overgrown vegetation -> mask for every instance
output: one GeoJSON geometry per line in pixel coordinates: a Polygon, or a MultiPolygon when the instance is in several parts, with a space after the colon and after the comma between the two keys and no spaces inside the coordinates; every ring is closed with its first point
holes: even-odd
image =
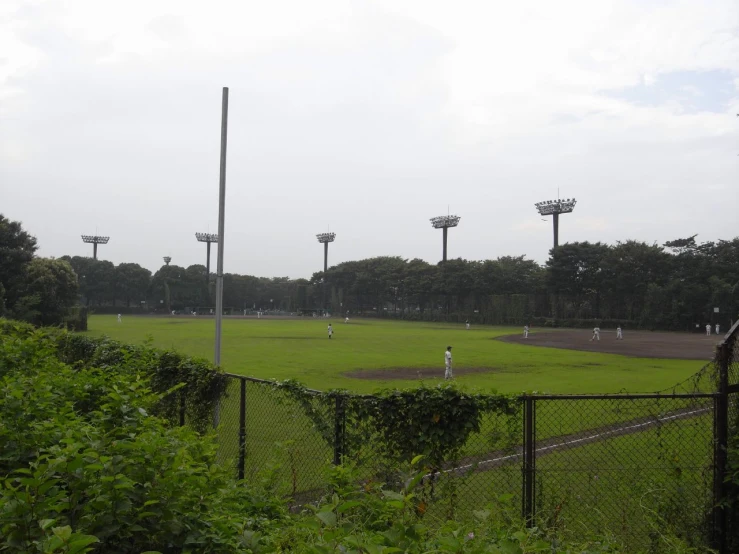
{"type": "Polygon", "coordinates": [[[0,213],[0,316],[7,314],[17,319],[27,321],[37,325],[55,325],[68,324],[71,328],[86,329],[86,313],[73,312],[72,307],[77,303],[78,281],[72,268],[66,261],[35,257],[37,246],[36,239],[23,230],[20,222],[10,221],[0,213]]]}
{"type": "Polygon", "coordinates": [[[31,552],[131,552],[154,550],[167,553],[192,551],[228,552],[245,551],[250,547],[253,533],[270,528],[285,517],[281,502],[233,479],[231,472],[214,464],[215,443],[192,430],[168,425],[164,419],[151,415],[171,392],[154,393],[138,367],[139,359],[119,359],[114,366],[73,367],[57,359],[57,342],[44,332],[32,332],[13,337],[5,333],[0,348],[0,540],[2,551],[31,552]]]}
{"type": "MultiPolygon", "coordinates": [[[[330,553],[433,552],[525,553],[530,552],[620,552],[613,540],[566,532],[562,525],[525,529],[509,496],[492,495],[488,506],[460,520],[431,518],[428,477],[444,460],[458,456],[468,434],[479,430],[479,410],[492,410],[506,416],[512,409],[505,397],[491,397],[483,406],[473,406],[479,399],[447,387],[423,390],[417,398],[410,392],[387,391],[375,399],[359,396],[356,407],[340,392],[322,395],[356,415],[352,425],[370,421],[394,460],[392,482],[370,478],[349,464],[330,469],[329,489],[322,500],[291,514],[276,494],[278,467],[273,465],[241,482],[233,478],[233,468],[218,467],[214,438],[172,424],[167,407],[180,394],[179,382],[197,383],[202,379],[200,363],[146,348],[134,348],[104,340],[79,339],[58,331],[39,331],[22,324],[0,320],[0,551],[17,552],[294,552],[330,553]],[[408,467],[409,451],[424,451],[408,467]]],[[[667,533],[656,538],[653,552],[690,552],[685,544],[667,533]]],[[[309,392],[292,383],[281,385],[285,393],[311,402],[309,392]]]]}

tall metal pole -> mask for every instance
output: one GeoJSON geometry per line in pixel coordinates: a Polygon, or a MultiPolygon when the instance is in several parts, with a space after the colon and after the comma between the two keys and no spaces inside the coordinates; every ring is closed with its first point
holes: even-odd
{"type": "Polygon", "coordinates": [[[211,242],[209,241],[205,244],[207,244],[207,250],[206,271],[206,284],[209,284],[210,266],[210,261],[211,257],[210,253],[211,249],[211,242]]]}
{"type": "Polygon", "coordinates": [[[446,262],[447,258],[447,246],[448,228],[444,226],[443,231],[443,262],[446,262]]]}
{"type": "Polygon", "coordinates": [[[559,217],[559,213],[554,212],[553,217],[553,224],[554,244],[554,248],[557,248],[558,244],[558,239],[559,217]]]}
{"type": "Polygon", "coordinates": [[[222,115],[221,138],[219,195],[218,247],[216,285],[216,308],[215,321],[216,325],[214,362],[216,366],[220,365],[221,359],[222,316],[223,306],[223,264],[225,236],[224,232],[225,210],[226,164],[228,107],[228,87],[223,87],[222,100],[222,115]]]}
{"type": "Polygon", "coordinates": [[[328,248],[328,242],[324,242],[324,276],[321,283],[321,308],[325,314],[325,299],[326,293],[325,295],[326,279],[327,266],[328,248]]]}
{"type": "Polygon", "coordinates": [[[97,258],[97,243],[93,243],[93,259],[96,260],[97,258]]]}

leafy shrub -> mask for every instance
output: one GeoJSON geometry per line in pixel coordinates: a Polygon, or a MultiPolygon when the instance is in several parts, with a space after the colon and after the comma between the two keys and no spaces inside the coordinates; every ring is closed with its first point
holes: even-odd
{"type": "MultiPolygon", "coordinates": [[[[77,367],[98,368],[127,374],[131,377],[146,379],[154,392],[164,393],[181,384],[185,384],[177,395],[164,395],[153,409],[156,414],[173,422],[178,421],[181,403],[187,403],[188,423],[201,431],[206,430],[219,400],[226,390],[227,380],[223,372],[204,359],[195,358],[172,351],[156,350],[148,344],[141,346],[129,345],[104,337],[92,337],[81,334],[76,334],[57,329],[37,331],[56,346],[55,355],[62,361],[77,367]]],[[[32,326],[0,318],[0,334],[10,337],[27,337],[37,332],[32,326]]]]}
{"type": "Polygon", "coordinates": [[[27,552],[146,552],[240,552],[259,547],[259,534],[284,518],[283,504],[259,488],[235,482],[230,471],[215,464],[215,442],[186,428],[170,427],[165,421],[148,413],[167,393],[153,393],[144,379],[129,374],[101,368],[75,369],[55,358],[56,343],[41,332],[4,340],[0,345],[0,539],[4,551],[27,552]]]}

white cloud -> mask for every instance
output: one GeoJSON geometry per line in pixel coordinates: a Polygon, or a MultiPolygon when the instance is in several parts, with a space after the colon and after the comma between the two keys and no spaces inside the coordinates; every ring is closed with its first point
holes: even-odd
{"type": "Polygon", "coordinates": [[[739,94],[726,113],[686,113],[679,101],[659,106],[636,106],[606,93],[656,81],[663,74],[679,71],[727,71],[739,91],[739,5],[734,0],[594,2],[590,0],[500,2],[415,0],[401,2],[358,0],[208,2],[162,0],[39,2],[0,2],[0,67],[0,190],[6,215],[21,219],[37,234],[46,254],[86,253],[76,235],[97,224],[113,237],[105,252],[115,261],[138,261],[154,268],[165,251],[185,265],[202,261],[191,234],[203,226],[215,227],[214,185],[217,179],[220,85],[231,85],[228,229],[231,270],[262,274],[306,275],[321,264],[313,235],[329,224],[340,234],[332,248],[332,261],[387,253],[436,260],[440,238],[426,221],[452,204],[463,220],[450,236],[451,255],[477,258],[524,253],[542,262],[551,242],[551,224],[540,221],[532,202],[561,195],[580,199],[575,214],[561,219],[561,240],[623,240],[626,226],[648,241],[675,238],[688,228],[708,239],[736,234],[730,223],[739,198],[735,189],[710,189],[736,180],[739,94]]]}

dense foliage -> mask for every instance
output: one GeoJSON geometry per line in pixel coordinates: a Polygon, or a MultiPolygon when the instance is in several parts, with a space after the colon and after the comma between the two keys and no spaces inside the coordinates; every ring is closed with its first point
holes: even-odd
{"type": "Polygon", "coordinates": [[[71,309],[77,302],[78,286],[77,277],[69,264],[65,261],[34,257],[37,248],[36,239],[23,230],[20,222],[10,221],[0,213],[0,316],[7,313],[15,318],[31,322],[37,325],[56,325],[64,323],[73,314],[71,309]]]}
{"type": "Polygon", "coordinates": [[[14,337],[5,333],[0,344],[0,521],[0,550],[12,552],[86,552],[90,547],[99,552],[137,553],[154,550],[161,552],[226,552],[249,551],[255,532],[278,522],[283,516],[282,503],[251,488],[233,481],[231,472],[214,464],[216,444],[191,430],[167,425],[165,421],[149,414],[166,395],[153,393],[131,359],[119,361],[115,369],[103,367],[74,368],[56,358],[57,344],[49,335],[25,330],[14,337]]]}
{"type": "MultiPolygon", "coordinates": [[[[158,375],[168,354],[148,349],[140,351],[107,341],[70,340],[70,334],[36,330],[28,325],[0,321],[0,552],[236,553],[241,552],[379,553],[402,552],[498,553],[561,552],[600,553],[620,551],[613,541],[574,533],[578,540],[563,540],[564,527],[525,529],[510,498],[491,496],[489,506],[460,521],[429,518],[428,478],[442,459],[456,455],[460,439],[475,431],[481,409],[510,414],[506,398],[490,396],[479,408],[472,405],[481,399],[443,387],[423,390],[416,399],[409,393],[389,391],[376,397],[356,397],[356,405],[340,393],[328,393],[324,398],[355,412],[359,424],[364,414],[375,421],[397,460],[394,469],[402,477],[392,483],[361,477],[350,464],[330,469],[330,488],[319,502],[303,506],[300,513],[290,513],[275,493],[277,466],[243,481],[234,480],[233,468],[221,468],[216,462],[216,446],[210,437],[156,415],[179,391],[176,384],[164,391],[164,383],[176,383],[177,379],[158,375]],[[426,450],[408,466],[406,454],[416,449],[426,450]],[[415,436],[404,445],[402,432],[415,436]]],[[[653,552],[694,552],[667,532],[657,535],[653,552]]],[[[309,395],[296,385],[286,384],[281,388],[301,398],[309,395]]],[[[181,358],[179,368],[195,363],[181,358]]]]}
{"type": "MultiPolygon", "coordinates": [[[[212,419],[215,408],[226,387],[226,379],[223,373],[206,360],[189,357],[176,352],[153,349],[148,345],[139,346],[123,344],[105,337],[96,337],[51,330],[44,333],[45,339],[55,346],[54,354],[63,362],[82,368],[94,368],[125,373],[136,379],[146,379],[154,393],[164,394],[181,385],[175,394],[165,394],[155,405],[156,414],[173,422],[180,422],[182,405],[187,405],[188,424],[200,429],[205,428],[212,419]]],[[[0,318],[0,334],[11,336],[27,337],[37,333],[32,327],[0,318]]]]}
{"type": "Polygon", "coordinates": [[[488,430],[491,449],[504,448],[517,443],[520,420],[520,402],[514,397],[489,391],[484,394],[463,391],[450,384],[444,384],[433,387],[423,386],[405,390],[391,389],[377,391],[371,395],[352,394],[346,391],[319,392],[310,390],[292,380],[267,385],[284,391],[298,401],[314,426],[333,449],[337,447],[336,441],[341,440],[340,451],[357,453],[371,448],[376,467],[379,458],[384,458],[394,467],[420,454],[432,470],[440,468],[447,462],[456,460],[471,434],[480,431],[483,415],[500,417],[501,428],[495,432],[488,430]],[[337,419],[346,423],[337,433],[335,426],[337,419]],[[337,418],[336,410],[341,410],[342,417],[337,418]]]}

